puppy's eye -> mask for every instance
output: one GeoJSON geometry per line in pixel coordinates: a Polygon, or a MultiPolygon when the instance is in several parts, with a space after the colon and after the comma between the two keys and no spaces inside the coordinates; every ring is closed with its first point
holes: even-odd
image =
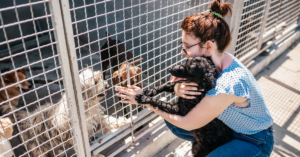
{"type": "Polygon", "coordinates": [[[94,81],[95,85],[97,85],[99,83],[96,81],[94,81]]]}

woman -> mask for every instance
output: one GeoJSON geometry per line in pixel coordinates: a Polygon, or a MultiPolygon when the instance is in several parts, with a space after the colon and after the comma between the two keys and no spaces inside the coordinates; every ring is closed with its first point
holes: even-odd
{"type": "MultiPolygon", "coordinates": [[[[210,5],[210,11],[203,13],[186,17],[181,24],[182,32],[182,49],[181,54],[187,58],[201,56],[210,56],[216,67],[219,75],[216,81],[216,86],[209,91],[199,104],[194,108],[185,116],[172,115],[161,111],[150,106],[151,105],[145,105],[166,120],[167,125],[175,135],[184,139],[192,141],[194,140],[193,136],[190,131],[201,127],[207,124],[216,117],[222,121],[233,130],[234,140],[231,141],[217,148],[208,155],[208,157],[223,156],[258,156],[270,156],[273,148],[274,141],[272,124],[273,120],[264,100],[262,93],[255,79],[248,69],[236,58],[224,50],[229,46],[231,40],[231,36],[228,24],[221,18],[229,12],[231,13],[232,4],[226,3],[221,3],[220,0],[213,0],[210,5]]],[[[201,95],[201,91],[196,91],[195,83],[182,83],[175,86],[175,92],[177,96],[192,99],[195,97],[186,95],[201,95]]],[[[124,94],[116,94],[120,97],[127,99],[121,102],[124,103],[138,104],[134,96],[142,93],[142,89],[131,85],[130,88],[116,87],[116,90],[124,94]]],[[[170,78],[173,80],[177,78],[170,78]]]]}

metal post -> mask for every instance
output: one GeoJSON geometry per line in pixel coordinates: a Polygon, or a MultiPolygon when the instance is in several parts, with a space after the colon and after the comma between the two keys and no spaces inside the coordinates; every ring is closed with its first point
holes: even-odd
{"type": "MultiPolygon", "coordinates": [[[[134,144],[135,140],[134,142],[134,126],[132,108],[132,104],[129,104],[130,110],[130,122],[131,130],[132,142],[130,143],[134,144]]],[[[129,73],[130,67],[130,63],[128,63],[127,68],[128,69],[127,74],[127,88],[130,84],[130,71],[129,73]]]]}
{"type": "Polygon", "coordinates": [[[238,36],[240,25],[241,17],[244,6],[244,0],[235,0],[233,4],[234,9],[233,10],[232,17],[230,23],[230,29],[232,38],[231,43],[227,51],[228,52],[232,54],[234,54],[235,49],[238,36]]]}
{"type": "MultiPolygon", "coordinates": [[[[228,16],[222,17],[228,24],[231,29],[230,23],[231,25],[231,20],[232,20],[230,16],[230,14],[226,15],[228,16]]],[[[234,4],[234,0],[222,0],[225,2],[231,3],[233,5],[234,4]]],[[[232,16],[233,18],[233,13],[232,16]]],[[[234,9],[235,9],[235,8],[234,7],[234,9]]]]}
{"type": "Polygon", "coordinates": [[[262,24],[260,33],[257,47],[258,50],[261,50],[262,45],[263,41],[263,36],[265,28],[265,27],[267,20],[270,7],[271,1],[272,0],[267,0],[266,6],[265,8],[264,19],[262,24]]]}
{"type": "Polygon", "coordinates": [[[282,0],[280,0],[280,4],[279,9],[277,16],[275,27],[273,34],[272,41],[272,46],[274,44],[274,40],[276,35],[276,29],[278,22],[280,14],[282,4],[282,0]]]}
{"type": "Polygon", "coordinates": [[[60,63],[62,67],[62,72],[64,84],[66,91],[68,103],[70,110],[70,117],[72,120],[73,131],[77,146],[76,148],[78,156],[83,157],[90,157],[91,153],[88,138],[87,128],[84,113],[82,93],[81,89],[78,74],[79,76],[75,46],[73,36],[71,21],[69,5],[68,0],[50,0],[49,3],[50,10],[53,16],[52,21],[54,29],[55,38],[57,41],[57,50],[59,55],[60,63]]]}

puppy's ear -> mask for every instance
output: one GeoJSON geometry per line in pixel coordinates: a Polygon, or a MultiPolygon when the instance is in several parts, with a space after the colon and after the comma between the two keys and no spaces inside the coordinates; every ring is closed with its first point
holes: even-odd
{"type": "Polygon", "coordinates": [[[115,71],[112,76],[113,78],[112,77],[113,85],[117,85],[119,82],[119,71],[115,71]]]}
{"type": "Polygon", "coordinates": [[[26,74],[26,69],[24,68],[21,69],[16,71],[19,72],[20,72],[24,74],[25,76],[26,74]]]}
{"type": "Polygon", "coordinates": [[[172,75],[179,78],[186,78],[188,77],[186,67],[185,69],[184,65],[177,65],[175,66],[174,66],[170,68],[169,67],[169,71],[171,74],[172,75]]]}
{"type": "Polygon", "coordinates": [[[141,68],[139,67],[135,67],[135,74],[140,74],[141,72],[141,68]]]}
{"type": "Polygon", "coordinates": [[[107,32],[106,31],[106,36],[109,37],[108,39],[109,39],[110,42],[111,40],[111,36],[110,38],[109,36],[111,35],[107,32]]]}
{"type": "Polygon", "coordinates": [[[4,82],[8,83],[12,82],[16,82],[17,81],[15,76],[15,72],[14,71],[10,73],[4,75],[3,78],[4,82]]]}

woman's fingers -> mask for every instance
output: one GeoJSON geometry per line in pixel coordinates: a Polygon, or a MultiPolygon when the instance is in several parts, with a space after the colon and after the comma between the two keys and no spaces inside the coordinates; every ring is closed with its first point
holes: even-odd
{"type": "Polygon", "coordinates": [[[180,90],[180,93],[182,93],[182,95],[196,95],[194,96],[198,95],[201,95],[203,93],[199,92],[196,92],[183,90],[180,90]]]}
{"type": "Polygon", "coordinates": [[[185,82],[181,84],[193,86],[198,86],[198,84],[193,82],[185,82]]]}
{"type": "Polygon", "coordinates": [[[131,96],[126,95],[117,93],[116,96],[118,96],[125,99],[131,99],[131,96]]]}
{"type": "Polygon", "coordinates": [[[132,101],[125,100],[121,100],[121,103],[132,104],[132,101]]]}
{"type": "Polygon", "coordinates": [[[134,97],[132,96],[122,94],[118,93],[115,95],[125,99],[127,100],[121,100],[121,103],[136,104],[138,104],[134,97]]]}
{"type": "Polygon", "coordinates": [[[180,87],[180,89],[185,90],[190,90],[199,91],[204,91],[204,89],[200,89],[198,90],[198,88],[194,86],[199,86],[195,83],[182,83],[180,87]]]}
{"type": "Polygon", "coordinates": [[[139,89],[141,88],[134,85],[128,85],[128,88],[133,89],[139,89]]]}
{"type": "Polygon", "coordinates": [[[132,89],[129,89],[124,87],[116,86],[115,89],[117,91],[124,94],[129,95],[134,95],[134,92],[133,94],[132,89]]]}
{"type": "Polygon", "coordinates": [[[192,90],[197,91],[199,89],[197,87],[191,86],[185,86],[185,88],[183,89],[188,90],[192,90]]]}
{"type": "Polygon", "coordinates": [[[185,91],[185,94],[192,95],[201,95],[203,93],[199,92],[195,92],[189,91],[185,91]]]}
{"type": "Polygon", "coordinates": [[[195,97],[193,96],[182,95],[181,97],[187,99],[195,99],[195,97]]]}

